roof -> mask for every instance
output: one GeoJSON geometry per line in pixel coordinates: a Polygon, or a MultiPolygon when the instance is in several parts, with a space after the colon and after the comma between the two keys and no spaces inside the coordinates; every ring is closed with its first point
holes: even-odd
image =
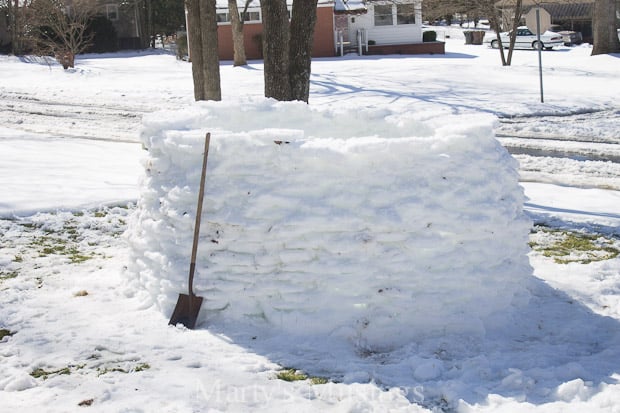
{"type": "MultiPolygon", "coordinates": [[[[228,0],[216,0],[216,7],[221,9],[222,8],[228,8],[228,0]]],[[[249,7],[250,8],[259,8],[261,3],[257,0],[251,0],[249,7]]],[[[238,8],[242,9],[245,7],[246,1],[247,0],[237,0],[237,4],[238,8]]]]}
{"type": "MultiPolygon", "coordinates": [[[[216,0],[216,7],[219,9],[228,8],[228,0],[216,0]]],[[[248,8],[254,8],[252,9],[260,8],[260,0],[251,0],[248,8]]],[[[318,5],[320,6],[328,4],[333,4],[334,0],[318,0],[318,5]]],[[[244,8],[247,0],[236,0],[238,7],[240,10],[244,8]]],[[[288,6],[292,6],[293,0],[286,0],[288,6]]],[[[335,0],[337,1],[343,1],[341,0],[335,0]]],[[[362,1],[360,0],[354,0],[357,1],[362,1]]]]}
{"type": "MultiPolygon", "coordinates": [[[[555,19],[576,19],[591,18],[593,14],[594,3],[544,3],[540,6],[547,11],[555,19]]],[[[531,10],[534,6],[524,8],[524,14],[531,10]]]]}
{"type": "Polygon", "coordinates": [[[367,9],[365,0],[335,0],[334,5],[334,12],[341,14],[357,14],[366,13],[367,9]]]}

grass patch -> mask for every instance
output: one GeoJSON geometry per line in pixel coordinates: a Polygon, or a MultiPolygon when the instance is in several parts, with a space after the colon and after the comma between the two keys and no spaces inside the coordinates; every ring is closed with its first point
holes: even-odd
{"type": "Polygon", "coordinates": [[[299,381],[303,381],[308,379],[308,376],[306,374],[295,369],[286,369],[279,372],[278,373],[276,377],[281,380],[290,382],[299,381]]]}
{"type": "Polygon", "coordinates": [[[18,275],[19,274],[17,270],[12,270],[14,271],[0,271],[0,281],[16,278],[18,275]]]}
{"type": "Polygon", "coordinates": [[[8,336],[9,337],[14,335],[15,333],[7,329],[0,329],[0,340],[4,339],[3,338],[8,336]]]}
{"type": "Polygon", "coordinates": [[[87,406],[91,406],[93,404],[94,400],[94,399],[90,398],[92,399],[87,399],[82,401],[78,403],[78,406],[83,407],[87,406]]]}
{"type": "Polygon", "coordinates": [[[151,366],[147,363],[140,363],[134,367],[132,371],[137,372],[139,372],[147,370],[151,368],[151,366]]]}
{"type": "Polygon", "coordinates": [[[103,375],[107,373],[115,372],[129,374],[127,373],[139,372],[147,370],[151,368],[150,364],[142,362],[134,366],[129,368],[123,368],[119,366],[106,367],[102,368],[97,368],[98,376],[103,375]]]}
{"type": "Polygon", "coordinates": [[[106,367],[102,368],[97,368],[98,376],[99,376],[112,372],[128,373],[129,371],[120,367],[106,367]]]}
{"type": "Polygon", "coordinates": [[[579,263],[584,264],[616,258],[620,254],[620,250],[617,245],[617,241],[612,238],[597,234],[589,234],[573,231],[543,228],[532,234],[531,238],[530,247],[544,256],[552,259],[559,264],[579,263]]]}
{"type": "Polygon", "coordinates": [[[55,370],[45,370],[41,368],[38,368],[34,370],[30,374],[32,377],[37,378],[41,378],[44,380],[48,379],[50,376],[55,375],[67,375],[71,374],[71,372],[70,367],[63,367],[63,368],[55,370]]]}
{"type": "Polygon", "coordinates": [[[276,377],[277,379],[289,382],[302,381],[310,380],[311,384],[316,385],[325,384],[329,382],[327,378],[312,376],[314,377],[310,377],[303,372],[293,368],[286,368],[286,369],[279,371],[276,377]]]}
{"type": "Polygon", "coordinates": [[[311,377],[310,380],[313,385],[317,385],[326,384],[330,381],[326,378],[322,377],[311,377]]]}
{"type": "Polygon", "coordinates": [[[77,229],[73,229],[66,233],[69,239],[64,238],[61,233],[50,231],[46,231],[46,235],[35,238],[30,244],[39,251],[39,257],[46,257],[52,255],[57,255],[66,256],[72,264],[78,264],[94,258],[97,255],[93,253],[88,254],[84,253],[79,247],[77,240],[77,229]]]}

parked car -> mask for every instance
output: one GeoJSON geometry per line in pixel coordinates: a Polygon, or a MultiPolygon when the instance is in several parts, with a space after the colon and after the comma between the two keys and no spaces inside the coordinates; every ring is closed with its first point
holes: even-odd
{"type": "MultiPolygon", "coordinates": [[[[525,26],[521,26],[517,28],[515,44],[515,48],[538,49],[537,48],[551,50],[553,47],[563,45],[564,41],[561,34],[548,31],[540,35],[540,44],[537,38],[537,35],[533,33],[525,26]]],[[[499,42],[496,36],[491,35],[487,38],[485,35],[484,43],[489,45],[493,48],[499,48],[499,42]]],[[[510,32],[501,32],[500,37],[504,48],[508,48],[510,41],[510,32]]]]}
{"type": "Polygon", "coordinates": [[[570,30],[565,30],[561,25],[557,24],[553,24],[549,27],[549,31],[557,33],[562,35],[563,41],[565,46],[569,46],[581,44],[583,41],[583,37],[581,33],[576,31],[570,30]]]}
{"type": "Polygon", "coordinates": [[[572,31],[568,30],[563,30],[556,33],[562,35],[564,45],[568,46],[581,44],[583,42],[583,38],[581,32],[572,31]]]}

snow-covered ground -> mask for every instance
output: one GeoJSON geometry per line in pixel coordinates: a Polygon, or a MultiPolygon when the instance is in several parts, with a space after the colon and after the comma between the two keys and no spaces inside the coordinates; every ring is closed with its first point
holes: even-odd
{"type": "MultiPolygon", "coordinates": [[[[501,67],[496,50],[465,44],[451,31],[445,56],[394,56],[321,59],[314,61],[310,102],[314,108],[346,114],[353,110],[402,114],[409,113],[463,114],[483,112],[498,116],[500,142],[523,149],[519,156],[527,212],[537,225],[532,231],[530,261],[536,273],[527,286],[533,298],[509,324],[490,329],[483,342],[429,340],[386,352],[364,352],[312,338],[289,335],[257,336],[205,327],[192,331],[167,326],[167,317],[136,296],[124,278],[130,258],[123,233],[134,209],[144,152],[138,142],[142,115],[157,110],[178,109],[193,102],[190,65],[161,52],[80,57],[76,70],[66,72],[54,64],[0,56],[0,184],[0,234],[0,327],[6,335],[0,342],[0,389],[3,409],[69,412],[83,407],[104,412],[267,411],[545,411],[617,411],[620,404],[620,259],[613,253],[620,248],[620,164],[601,159],[617,153],[620,142],[617,95],[620,85],[618,56],[591,56],[587,46],[543,52],[545,103],[540,103],[536,52],[516,51],[512,67],[501,67]],[[285,381],[275,378],[282,368],[301,369],[316,380],[285,381]]],[[[222,93],[227,101],[262,95],[262,64],[253,61],[245,69],[222,64],[222,93]]]]}

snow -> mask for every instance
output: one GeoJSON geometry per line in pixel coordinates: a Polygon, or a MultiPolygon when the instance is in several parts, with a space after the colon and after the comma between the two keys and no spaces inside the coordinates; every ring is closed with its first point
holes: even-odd
{"type": "Polygon", "coordinates": [[[114,143],[83,140],[74,140],[70,141],[33,134],[20,134],[8,128],[1,128],[3,150],[0,154],[0,185],[6,195],[0,201],[0,210],[3,215],[28,215],[43,211],[81,207],[94,207],[111,202],[128,202],[135,199],[137,179],[128,181],[127,177],[136,177],[142,169],[134,160],[142,154],[140,149],[136,144],[119,142],[114,143]],[[70,187],[70,197],[65,191],[65,187],[70,187]]]}
{"type": "Polygon", "coordinates": [[[147,290],[165,315],[173,311],[179,292],[187,290],[186,256],[191,247],[205,129],[212,131],[199,262],[196,266],[196,294],[208,298],[202,320],[207,325],[248,324],[243,330],[258,326],[292,334],[320,337],[342,337],[365,351],[396,348],[429,336],[484,335],[484,320],[507,309],[518,295],[525,295],[525,280],[532,274],[527,257],[527,240],[531,224],[523,211],[524,194],[518,183],[517,163],[494,137],[495,120],[487,115],[387,115],[385,111],[368,111],[352,125],[357,113],[316,112],[303,103],[279,103],[263,99],[242,104],[205,103],[195,109],[149,115],[144,122],[143,143],[148,152],[145,177],[136,220],[130,222],[128,238],[133,253],[129,270],[140,284],[136,290],[147,290]]]}
{"type": "MultiPolygon", "coordinates": [[[[388,349],[359,347],[342,338],[273,329],[270,325],[204,314],[198,329],[192,331],[167,325],[169,314],[153,304],[155,289],[167,300],[175,287],[151,285],[149,276],[134,279],[135,234],[132,226],[147,209],[139,180],[154,153],[141,149],[140,132],[152,150],[165,143],[162,130],[196,147],[209,122],[220,122],[218,131],[237,136],[224,144],[214,135],[210,189],[229,197],[233,188],[222,188],[218,168],[240,167],[237,179],[249,179],[248,167],[267,169],[269,159],[290,167],[295,162],[319,173],[318,167],[344,174],[341,211],[355,192],[351,168],[364,180],[374,177],[351,157],[367,158],[372,145],[405,139],[415,149],[423,139],[446,137],[440,130],[465,131],[480,144],[461,147],[471,155],[494,153],[497,160],[475,159],[468,170],[453,138],[438,144],[459,166],[449,170],[457,188],[469,188],[474,181],[484,188],[507,182],[514,161],[488,149],[494,139],[467,129],[472,119],[488,127],[496,115],[499,139],[542,138],[545,153],[578,151],[581,156],[562,158],[532,154],[517,155],[528,218],[546,227],[534,227],[535,240],[551,238],[545,230],[570,231],[598,237],[599,242],[620,249],[617,162],[586,159],[598,144],[618,145],[618,56],[591,56],[588,45],[543,53],[546,102],[540,104],[536,52],[515,51],[513,67],[501,67],[496,50],[464,44],[457,29],[447,29],[447,56],[346,57],[314,60],[310,104],[289,119],[280,119],[271,104],[262,102],[262,64],[254,61],[245,69],[222,64],[223,104],[252,111],[261,104],[265,119],[235,114],[199,118],[211,106],[193,104],[190,66],[164,53],[128,53],[82,56],[75,71],[65,71],[49,62],[1,56],[0,214],[0,327],[13,333],[0,339],[0,388],[3,410],[74,411],[81,405],[93,411],[271,411],[408,411],[510,412],[617,411],[620,400],[620,334],[620,258],[559,264],[538,249],[531,250],[524,284],[528,300],[517,301],[485,318],[479,333],[432,335],[393,342],[392,331],[379,341],[394,344],[388,349]],[[285,366],[328,379],[326,384],[276,379],[277,372],[285,366]],[[218,154],[238,149],[243,135],[261,157],[240,153],[218,161],[218,154]],[[271,144],[273,130],[261,134],[266,124],[291,134],[288,145],[271,144]],[[341,160],[343,164],[314,162],[300,154],[315,152],[341,160]],[[329,124],[339,134],[359,122],[366,128],[328,140],[329,124]],[[384,136],[386,123],[394,130],[416,124],[406,135],[384,136]],[[311,109],[317,131],[309,130],[301,114],[311,109]],[[484,164],[494,172],[476,168],[484,164]],[[38,368],[43,377],[32,376],[38,368]]],[[[186,182],[178,202],[189,209],[183,228],[192,228],[196,177],[183,172],[199,162],[197,151],[177,157],[183,168],[171,182],[186,182]]],[[[463,205],[455,196],[443,199],[428,186],[422,194],[436,200],[437,210],[423,209],[430,217],[463,205]]],[[[385,162],[407,167],[400,157],[378,151],[375,175],[397,179],[401,168],[379,169],[385,162]]],[[[187,230],[179,234],[178,259],[170,269],[181,279],[188,269],[187,230]]],[[[294,195],[305,202],[339,182],[335,178],[298,188],[294,195]]],[[[435,150],[431,144],[410,154],[407,144],[398,149],[425,163],[428,172],[443,168],[440,162],[428,162],[435,150]]],[[[262,212],[272,219],[275,188],[264,181],[262,212]]],[[[504,217],[496,201],[472,211],[487,217],[504,217]]],[[[204,218],[225,211],[208,192],[204,218]]],[[[516,222],[514,235],[506,254],[527,240],[516,222]]],[[[449,231],[466,231],[452,215],[444,219],[449,231]]],[[[389,202],[411,189],[400,185],[384,198],[389,202]]],[[[288,207],[301,219],[318,219],[303,208],[288,207]]],[[[504,189],[517,207],[519,190],[510,186],[504,189]]],[[[151,247],[157,233],[148,230],[143,241],[151,247]]],[[[334,314],[325,324],[340,323],[346,314],[334,314]]],[[[214,289],[201,290],[208,308],[214,289]]],[[[199,259],[204,260],[211,243],[202,243],[199,259]]],[[[166,153],[180,153],[172,137],[166,153]]],[[[172,241],[167,234],[158,241],[169,247],[172,241]]],[[[270,171],[289,191],[288,181],[270,171]]],[[[291,260],[303,259],[303,251],[290,255],[291,260]]],[[[407,322],[419,320],[419,314],[408,314],[407,322]]],[[[407,170],[418,178],[426,170],[407,170]]],[[[445,243],[428,252],[437,255],[445,243]]],[[[478,311],[475,305],[464,305],[465,310],[478,311]]]]}

